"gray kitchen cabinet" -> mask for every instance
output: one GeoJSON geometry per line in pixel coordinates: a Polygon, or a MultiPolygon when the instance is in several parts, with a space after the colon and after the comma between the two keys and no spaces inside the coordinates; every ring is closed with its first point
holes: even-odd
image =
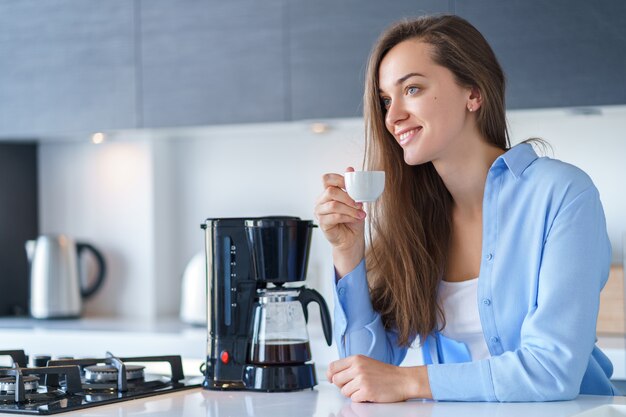
{"type": "Polygon", "coordinates": [[[448,12],[448,1],[432,0],[407,0],[387,2],[378,0],[293,0],[288,2],[289,76],[290,81],[289,97],[290,118],[294,120],[333,117],[362,117],[362,101],[366,65],[371,47],[381,32],[394,21],[407,17],[412,17],[428,13],[448,12]]]}
{"type": "Polygon", "coordinates": [[[232,0],[227,2],[215,0],[193,0],[182,3],[168,0],[141,0],[141,43],[140,59],[142,66],[142,126],[147,127],[179,126],[276,121],[286,120],[285,34],[285,10],[283,1],[232,0]]]}
{"type": "Polygon", "coordinates": [[[147,127],[151,128],[361,116],[365,69],[370,48],[382,30],[397,19],[429,13],[453,12],[468,19],[488,38],[505,70],[508,80],[507,101],[508,109],[626,104],[626,4],[623,0],[572,1],[508,0],[395,0],[389,3],[378,0],[233,0],[226,2],[215,0],[110,0],[106,1],[84,0],[4,0],[0,2],[0,139],[147,127]]]}
{"type": "Polygon", "coordinates": [[[564,0],[541,1],[537,0],[456,0],[454,4],[456,13],[472,22],[488,39],[507,75],[507,105],[508,109],[626,104],[626,2],[619,0],[578,1],[564,0]]]}
{"type": "Polygon", "coordinates": [[[134,16],[134,3],[126,0],[91,1],[77,0],[61,0],[46,2],[38,0],[3,0],[0,4],[0,137],[31,137],[54,133],[76,132],[136,127],[134,16]]]}

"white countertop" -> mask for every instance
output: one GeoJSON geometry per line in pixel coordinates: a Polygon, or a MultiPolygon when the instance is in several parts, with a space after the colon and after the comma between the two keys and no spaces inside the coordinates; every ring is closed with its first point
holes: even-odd
{"type": "MultiPolygon", "coordinates": [[[[207,331],[205,326],[194,326],[180,322],[176,317],[154,320],[142,320],[118,317],[89,317],[76,320],[40,320],[25,318],[0,318],[0,350],[11,349],[23,349],[28,354],[45,354],[53,356],[64,356],[87,357],[102,356],[108,351],[118,356],[179,355],[191,361],[191,364],[184,362],[186,375],[193,375],[197,373],[197,364],[206,359],[207,331]]],[[[311,313],[308,329],[313,357],[318,373],[323,374],[328,363],[338,358],[336,346],[327,346],[324,340],[318,316],[311,313]]],[[[614,366],[613,378],[626,380],[626,341],[624,337],[601,335],[598,340],[598,345],[611,360],[614,366]]],[[[423,364],[420,349],[411,349],[402,365],[409,366],[423,364]]]]}
{"type": "MultiPolygon", "coordinates": [[[[71,416],[111,417],[148,415],[221,417],[228,416],[280,417],[285,416],[362,417],[445,416],[528,416],[539,417],[582,416],[626,416],[626,397],[609,397],[581,396],[574,401],[541,403],[441,403],[429,401],[413,401],[391,404],[355,404],[341,395],[338,389],[327,382],[322,382],[313,390],[289,393],[223,392],[204,390],[200,388],[102,406],[61,414],[71,416]]],[[[71,351],[77,355],[94,356],[109,350],[120,356],[178,354],[183,355],[186,375],[198,374],[197,366],[203,358],[206,347],[206,328],[184,325],[175,319],[152,322],[114,319],[93,319],[50,321],[26,319],[0,319],[0,349],[23,348],[29,353],[65,354],[71,351]]],[[[623,373],[624,340],[620,338],[600,338],[599,344],[610,356],[616,366],[617,374],[623,373]]],[[[324,375],[325,362],[314,356],[319,378],[324,375]]],[[[313,346],[318,338],[311,334],[313,346]]]]}
{"type": "Polygon", "coordinates": [[[341,417],[417,417],[421,416],[452,417],[464,416],[543,417],[593,416],[602,417],[626,416],[626,397],[581,396],[572,401],[533,403],[472,403],[419,401],[419,400],[388,404],[353,403],[341,395],[338,389],[327,382],[322,382],[313,390],[289,393],[266,393],[231,391],[225,392],[204,390],[200,388],[91,408],[60,414],[60,416],[116,417],[145,416],[220,417],[341,417]]]}
{"type": "Polygon", "coordinates": [[[1,318],[0,323],[0,349],[23,349],[28,354],[45,354],[53,356],[66,356],[87,357],[102,356],[107,350],[118,356],[179,355],[187,358],[200,359],[206,356],[207,328],[188,325],[174,318],[151,321],[123,318],[85,318],[78,320],[40,320],[25,318],[1,318]]]}

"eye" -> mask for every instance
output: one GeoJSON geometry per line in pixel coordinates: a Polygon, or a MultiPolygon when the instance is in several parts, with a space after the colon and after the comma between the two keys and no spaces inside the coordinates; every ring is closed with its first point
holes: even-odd
{"type": "Polygon", "coordinates": [[[414,86],[410,86],[405,89],[407,90],[405,90],[408,95],[413,95],[417,94],[420,90],[418,87],[414,86]]]}
{"type": "Polygon", "coordinates": [[[381,106],[384,108],[382,109],[387,109],[390,107],[391,103],[391,99],[390,99],[386,97],[382,97],[380,98],[381,106]]]}

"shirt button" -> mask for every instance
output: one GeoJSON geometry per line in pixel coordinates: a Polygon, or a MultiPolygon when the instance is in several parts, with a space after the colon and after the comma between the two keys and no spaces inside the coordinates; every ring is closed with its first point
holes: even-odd
{"type": "Polygon", "coordinates": [[[493,336],[490,338],[490,342],[493,344],[495,344],[499,343],[499,340],[501,340],[497,337],[493,336]]]}
{"type": "Polygon", "coordinates": [[[340,288],[338,289],[338,293],[341,297],[342,296],[345,294],[345,288],[340,288]]]}
{"type": "Polygon", "coordinates": [[[491,261],[493,259],[493,255],[494,254],[490,253],[486,255],[486,259],[487,261],[491,261]]]}
{"type": "Polygon", "coordinates": [[[483,304],[487,306],[490,306],[491,302],[491,300],[487,298],[483,299],[483,304]]]}

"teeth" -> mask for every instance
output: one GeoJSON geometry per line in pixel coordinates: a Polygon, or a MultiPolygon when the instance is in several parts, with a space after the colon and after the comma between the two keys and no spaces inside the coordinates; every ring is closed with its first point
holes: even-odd
{"type": "Polygon", "coordinates": [[[400,139],[403,140],[410,136],[414,131],[415,130],[411,130],[406,132],[401,135],[400,134],[400,139]]]}
{"type": "Polygon", "coordinates": [[[415,129],[412,129],[412,130],[405,132],[404,133],[400,135],[400,140],[403,140],[407,138],[412,135],[415,131],[415,129]]]}

